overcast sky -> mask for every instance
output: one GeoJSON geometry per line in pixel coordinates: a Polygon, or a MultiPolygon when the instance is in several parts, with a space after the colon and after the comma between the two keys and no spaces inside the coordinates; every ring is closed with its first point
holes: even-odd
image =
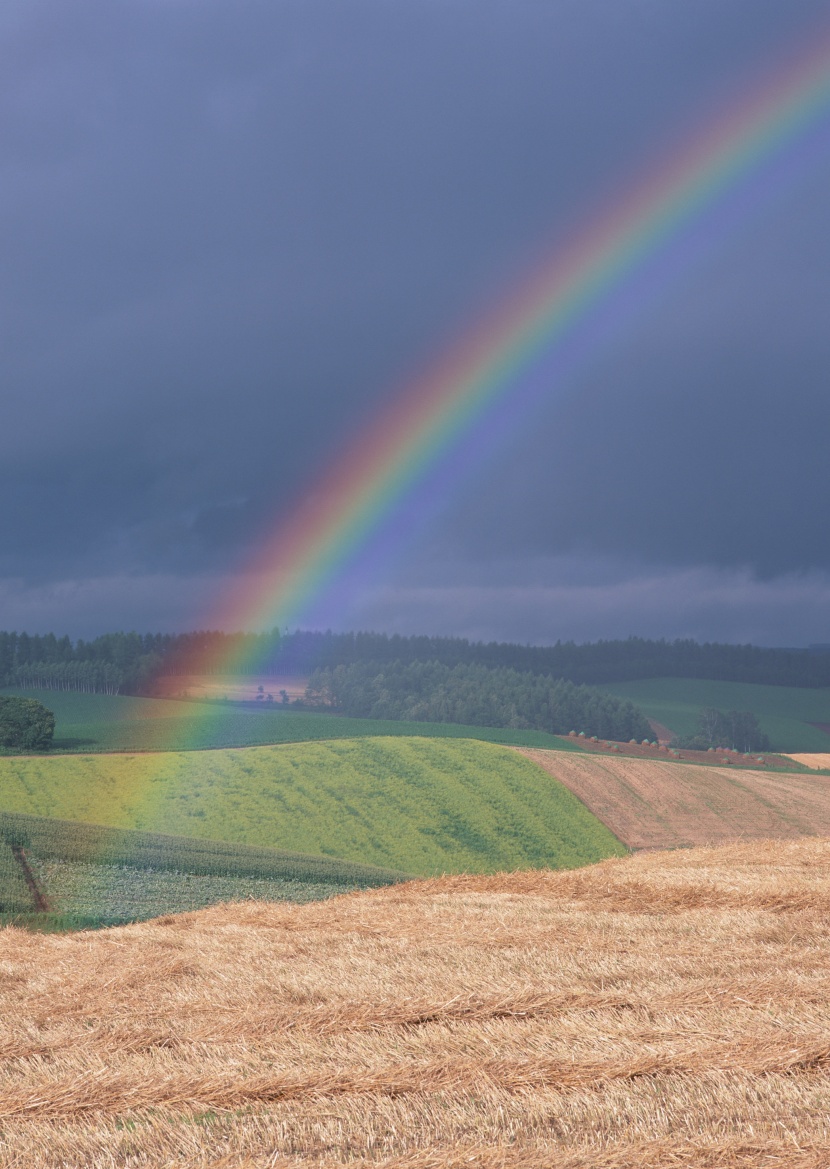
{"type": "MultiPolygon", "coordinates": [[[[112,629],[187,629],[201,623],[250,554],[366,420],[584,218],[780,61],[828,20],[827,3],[801,0],[66,0],[7,0],[0,8],[0,206],[2,210],[2,421],[0,425],[0,627],[90,636],[112,629]]],[[[431,507],[413,517],[395,556],[358,565],[358,585],[327,597],[314,618],[330,625],[540,642],[637,634],[791,645],[830,641],[830,121],[746,193],[740,215],[700,233],[698,253],[578,368],[551,381],[499,440],[464,460],[465,474],[437,481],[431,507]]]]}

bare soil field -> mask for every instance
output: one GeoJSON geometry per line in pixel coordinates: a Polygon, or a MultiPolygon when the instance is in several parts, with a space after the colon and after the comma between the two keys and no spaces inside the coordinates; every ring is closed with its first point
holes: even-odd
{"type": "MultiPolygon", "coordinates": [[[[258,701],[258,695],[271,695],[274,703],[279,704],[281,700],[280,692],[284,690],[290,700],[304,697],[308,678],[266,675],[257,676],[229,675],[182,675],[160,677],[155,684],[155,697],[164,698],[186,697],[192,699],[230,700],[237,702],[258,701]]],[[[268,698],[259,698],[264,702],[268,698]]]]}
{"type": "MultiPolygon", "coordinates": [[[[665,738],[658,738],[656,747],[649,743],[627,742],[612,742],[571,735],[558,737],[574,743],[583,751],[596,754],[655,760],[668,757],[708,765],[719,765],[755,769],[769,765],[778,770],[800,770],[794,756],[769,753],[746,755],[734,750],[720,747],[713,750],[670,749],[665,738]]],[[[662,724],[651,724],[657,734],[656,728],[662,724]]]]}
{"type": "Polygon", "coordinates": [[[649,759],[516,748],[547,770],[573,792],[624,844],[633,849],[682,847],[713,844],[739,839],[793,839],[806,835],[830,835],[830,778],[800,773],[788,774],[685,763],[654,758],[649,759]]]}
{"type": "Polygon", "coordinates": [[[660,745],[668,745],[675,737],[675,732],[663,724],[653,719],[649,719],[648,722],[657,740],[660,745]]]}
{"type": "Polygon", "coordinates": [[[792,760],[814,770],[821,770],[830,769],[830,753],[798,753],[787,756],[792,760]]]}
{"type": "Polygon", "coordinates": [[[577,871],[441,878],[300,906],[251,902],[92,933],[46,937],[9,929],[0,934],[0,1165],[12,1167],[245,1167],[382,1166],[386,1169],[738,1169],[818,1169],[830,1162],[830,840],[811,839],[633,856],[577,871]]]}

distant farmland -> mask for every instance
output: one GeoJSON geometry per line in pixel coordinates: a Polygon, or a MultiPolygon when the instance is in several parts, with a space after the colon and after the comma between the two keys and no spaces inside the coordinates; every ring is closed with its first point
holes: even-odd
{"type": "Polygon", "coordinates": [[[541,731],[524,731],[499,728],[351,718],[324,713],[283,710],[269,705],[252,706],[78,693],[66,691],[4,689],[2,693],[38,699],[57,715],[54,751],[64,753],[201,750],[220,747],[236,747],[371,736],[423,736],[437,738],[472,738],[487,742],[565,749],[571,748],[567,741],[541,731]]]}
{"type": "Polygon", "coordinates": [[[420,874],[467,871],[480,872],[527,867],[576,867],[626,850],[565,786],[552,780],[539,766],[508,748],[470,740],[380,737],[214,751],[0,758],[0,809],[198,838],[222,840],[340,858],[420,874]]]}
{"type": "Polygon", "coordinates": [[[738,839],[792,839],[808,835],[830,835],[830,777],[683,763],[659,759],[649,760],[599,755],[563,754],[530,749],[520,749],[568,787],[616,836],[632,849],[663,848],[718,843],[738,839]]]}
{"type": "Polygon", "coordinates": [[[607,684],[599,688],[634,702],[650,718],[664,725],[680,736],[694,733],[699,712],[704,706],[724,710],[750,711],[756,715],[763,731],[770,737],[772,751],[781,752],[827,752],[830,748],[830,735],[813,724],[830,724],[830,690],[676,678],[657,678],[648,680],[607,684]]]}

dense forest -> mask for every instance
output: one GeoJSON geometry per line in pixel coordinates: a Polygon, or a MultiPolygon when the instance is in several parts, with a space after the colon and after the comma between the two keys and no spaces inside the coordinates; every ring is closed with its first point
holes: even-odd
{"type": "Polygon", "coordinates": [[[315,670],[310,679],[306,696],[307,705],[323,705],[348,716],[541,730],[563,735],[573,730],[608,740],[651,739],[653,732],[643,715],[633,704],[592,688],[562,680],[506,668],[490,668],[479,664],[447,666],[436,662],[393,663],[382,666],[370,663],[356,663],[315,670]]]}
{"type": "Polygon", "coordinates": [[[775,649],[684,640],[668,641],[637,638],[581,644],[566,642],[547,647],[499,643],[471,642],[458,638],[356,633],[308,632],[250,634],[201,631],[183,634],[110,633],[88,641],[0,631],[0,685],[137,694],[146,693],[160,674],[217,673],[226,671],[228,660],[248,662],[248,673],[307,676],[315,669],[370,662],[378,664],[436,662],[448,667],[477,665],[567,679],[580,685],[658,677],[680,677],[810,687],[830,687],[830,650],[775,649]]]}

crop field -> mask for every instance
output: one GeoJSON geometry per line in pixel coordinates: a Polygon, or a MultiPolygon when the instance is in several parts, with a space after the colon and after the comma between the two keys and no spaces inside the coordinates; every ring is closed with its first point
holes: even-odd
{"type": "Polygon", "coordinates": [[[487,742],[544,747],[552,749],[574,749],[567,741],[540,731],[523,731],[488,727],[480,728],[457,725],[348,718],[322,713],[247,707],[241,705],[77,693],[66,691],[4,689],[0,693],[35,698],[54,712],[57,721],[53,751],[61,753],[160,751],[203,749],[376,736],[421,736],[435,738],[472,738],[487,742]]]}
{"type": "Polygon", "coordinates": [[[73,928],[115,924],[242,899],[309,901],[403,879],[406,874],[333,859],[241,845],[108,828],[97,825],[0,812],[0,923],[21,921],[37,929],[73,928]],[[39,893],[45,898],[49,911],[36,914],[37,903],[11,848],[11,842],[25,846],[26,863],[39,893]]]}
{"type": "Polygon", "coordinates": [[[2,939],[0,1164],[49,1168],[176,1165],[177,1169],[368,1166],[389,1169],[664,1169],[824,1169],[830,1161],[830,918],[830,840],[808,840],[641,854],[574,872],[451,877],[400,885],[307,905],[241,903],[95,933],[53,936],[8,930],[2,939]]]}
{"type": "MultiPolygon", "coordinates": [[[[32,859],[31,866],[39,885],[49,902],[50,911],[41,918],[30,909],[2,915],[4,923],[16,924],[24,914],[27,927],[37,929],[97,928],[144,920],[162,915],[199,909],[222,902],[235,902],[248,900],[305,902],[319,900],[344,893],[349,887],[342,884],[286,879],[191,874],[98,864],[32,859]]],[[[353,890],[366,887],[355,884],[353,890]]]]}
{"type": "Polygon", "coordinates": [[[563,754],[529,749],[519,749],[567,786],[616,836],[632,849],[683,847],[742,839],[792,839],[807,835],[830,835],[830,777],[797,772],[774,772],[602,755],[563,754]]]}
{"type": "Polygon", "coordinates": [[[830,752],[826,753],[790,754],[788,757],[796,762],[813,770],[826,770],[830,771],[830,752]]]}
{"type": "Polygon", "coordinates": [[[750,711],[756,715],[763,731],[769,736],[773,752],[826,752],[830,747],[830,735],[812,724],[830,724],[830,689],[812,689],[690,679],[658,678],[648,680],[607,684],[600,688],[633,702],[651,719],[663,724],[677,735],[689,735],[695,732],[698,713],[703,707],[713,707],[722,711],[735,710],[750,711]]]}
{"type": "Polygon", "coordinates": [[[9,844],[0,839],[0,914],[23,914],[34,912],[35,908],[34,900],[26,881],[21,867],[15,857],[9,844]]]}
{"type": "Polygon", "coordinates": [[[367,738],[227,750],[141,754],[8,757],[0,759],[0,810],[259,846],[332,857],[425,875],[464,871],[478,872],[536,866],[573,867],[626,851],[616,838],[565,788],[534,763],[509,748],[470,740],[367,738]]]}

